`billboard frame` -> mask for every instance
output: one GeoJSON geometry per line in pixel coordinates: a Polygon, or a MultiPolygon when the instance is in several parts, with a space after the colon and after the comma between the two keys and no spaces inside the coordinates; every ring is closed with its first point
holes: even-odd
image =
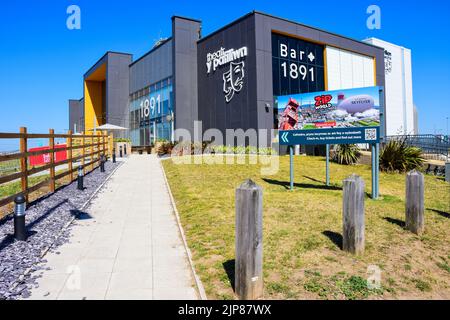
{"type": "MultiPolygon", "coordinates": [[[[377,141],[372,143],[368,141],[360,142],[352,142],[355,143],[369,144],[371,148],[371,197],[375,200],[379,199],[379,164],[380,142],[384,140],[383,128],[385,111],[384,94],[384,87],[380,86],[375,86],[379,88],[379,98],[380,124],[379,126],[365,127],[357,127],[358,130],[372,129],[376,128],[377,132],[377,141]]],[[[307,130],[279,130],[279,135],[280,145],[287,145],[289,149],[290,161],[290,191],[294,191],[294,146],[298,144],[289,143],[289,134],[296,132],[303,132],[314,131],[306,129],[307,130]]],[[[326,185],[330,187],[330,142],[326,144],[326,185]]],[[[337,129],[328,129],[329,132],[337,129]]],[[[335,144],[347,144],[345,143],[332,143],[335,144]]],[[[315,129],[318,130],[328,130],[326,129],[315,129]]],[[[325,145],[320,143],[316,143],[320,145],[325,145]]],[[[352,128],[348,129],[352,131],[352,128]]]]}

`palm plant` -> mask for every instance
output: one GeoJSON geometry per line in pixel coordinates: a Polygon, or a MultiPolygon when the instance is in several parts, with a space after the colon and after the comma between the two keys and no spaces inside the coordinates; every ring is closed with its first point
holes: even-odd
{"type": "Polygon", "coordinates": [[[403,173],[414,169],[418,169],[422,167],[425,160],[422,155],[422,150],[419,148],[407,145],[405,139],[401,140],[390,140],[382,150],[380,156],[380,170],[388,172],[398,172],[403,173]]]}
{"type": "Polygon", "coordinates": [[[358,146],[354,144],[342,144],[344,145],[339,145],[335,146],[334,151],[333,161],[338,162],[336,163],[347,165],[351,165],[356,164],[361,156],[361,154],[360,150],[358,146]]]}

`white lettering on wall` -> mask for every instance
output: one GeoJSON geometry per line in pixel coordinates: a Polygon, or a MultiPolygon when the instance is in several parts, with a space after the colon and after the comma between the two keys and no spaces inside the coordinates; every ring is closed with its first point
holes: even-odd
{"type": "Polygon", "coordinates": [[[207,60],[206,64],[207,68],[207,73],[215,72],[218,67],[228,64],[233,61],[247,57],[248,53],[247,47],[243,47],[239,49],[230,49],[226,51],[222,46],[221,49],[213,53],[207,53],[207,60]]]}
{"type": "Polygon", "coordinates": [[[235,95],[241,91],[244,85],[245,71],[244,69],[245,65],[244,61],[237,62],[248,55],[248,50],[246,46],[237,49],[233,49],[226,50],[222,47],[217,51],[213,53],[208,53],[206,62],[207,70],[207,74],[214,72],[220,67],[225,65],[229,65],[228,70],[223,75],[223,91],[225,95],[225,100],[228,104],[235,95]]]}

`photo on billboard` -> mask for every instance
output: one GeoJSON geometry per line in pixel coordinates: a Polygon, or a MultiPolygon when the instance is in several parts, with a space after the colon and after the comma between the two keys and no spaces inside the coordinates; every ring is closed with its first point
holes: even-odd
{"type": "Polygon", "coordinates": [[[291,135],[283,134],[281,144],[297,143],[294,144],[318,144],[379,142],[380,133],[382,102],[382,88],[377,86],[342,90],[328,91],[286,95],[275,97],[276,119],[276,127],[282,132],[291,131],[296,133],[291,135]]]}
{"type": "Polygon", "coordinates": [[[376,127],[380,126],[380,87],[368,87],[364,88],[317,92],[280,96],[275,98],[275,105],[278,111],[278,130],[310,130],[314,129],[362,127],[376,127]]]}

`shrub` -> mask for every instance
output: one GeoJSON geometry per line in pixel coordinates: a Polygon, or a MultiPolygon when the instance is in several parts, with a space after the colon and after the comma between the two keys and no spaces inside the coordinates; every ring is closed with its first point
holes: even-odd
{"type": "Polygon", "coordinates": [[[336,163],[347,165],[351,165],[356,164],[361,156],[361,154],[360,150],[358,146],[354,144],[342,144],[344,145],[339,145],[335,146],[334,151],[333,161],[338,162],[336,163]]]}
{"type": "Polygon", "coordinates": [[[155,145],[155,147],[156,153],[159,155],[163,155],[171,153],[173,146],[171,142],[163,139],[158,139],[155,145]]]}
{"type": "Polygon", "coordinates": [[[380,156],[380,170],[388,172],[397,172],[401,173],[409,171],[415,169],[419,169],[423,166],[424,160],[422,156],[422,150],[419,148],[407,145],[405,140],[390,140],[385,146],[382,150],[380,156]]]}
{"type": "Polygon", "coordinates": [[[259,155],[272,155],[276,154],[276,151],[271,148],[258,148],[254,146],[249,146],[245,147],[241,146],[231,146],[215,145],[211,147],[214,152],[214,153],[223,154],[238,154],[259,155]]]}

